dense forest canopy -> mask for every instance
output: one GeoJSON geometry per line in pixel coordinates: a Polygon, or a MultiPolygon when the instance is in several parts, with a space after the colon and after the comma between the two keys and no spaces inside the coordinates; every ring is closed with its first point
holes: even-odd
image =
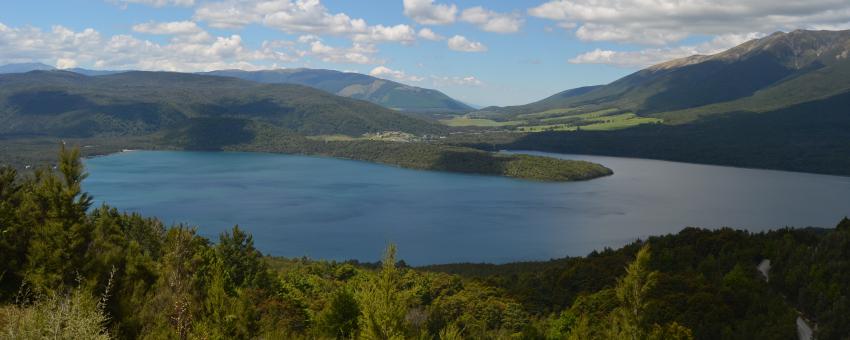
{"type": "Polygon", "coordinates": [[[265,257],[254,247],[251,235],[238,225],[214,242],[198,235],[195,228],[182,225],[167,227],[157,219],[122,213],[108,206],[95,207],[80,185],[86,176],[77,150],[62,149],[57,169],[42,169],[24,177],[9,167],[0,171],[0,258],[4,266],[0,278],[0,334],[5,338],[145,338],[149,339],[300,338],[429,339],[490,338],[561,339],[614,338],[645,339],[710,339],[793,338],[798,314],[815,323],[819,339],[842,338],[849,334],[850,220],[844,219],[835,230],[786,229],[756,234],[728,229],[714,231],[688,228],[678,234],[650,238],[616,250],[608,249],[584,257],[502,265],[464,264],[411,268],[395,258],[395,247],[390,244],[380,264],[265,257]],[[772,260],[768,281],[755,268],[764,259],[772,260]]]}

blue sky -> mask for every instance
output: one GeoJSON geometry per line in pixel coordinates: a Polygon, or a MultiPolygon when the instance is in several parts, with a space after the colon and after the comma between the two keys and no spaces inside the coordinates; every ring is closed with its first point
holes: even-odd
{"type": "Polygon", "coordinates": [[[548,0],[522,1],[368,0],[32,0],[0,2],[0,64],[36,61],[63,68],[124,69],[199,71],[228,68],[257,69],[292,67],[327,68],[369,74],[417,86],[439,89],[458,99],[477,105],[511,105],[527,103],[573,87],[606,83],[651,64],[688,55],[713,53],[778,30],[807,29],[847,29],[850,25],[850,1],[815,0],[787,5],[773,0],[548,0]]]}

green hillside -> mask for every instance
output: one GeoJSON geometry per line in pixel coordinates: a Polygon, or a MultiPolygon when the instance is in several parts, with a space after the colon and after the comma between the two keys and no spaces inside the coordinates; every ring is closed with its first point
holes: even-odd
{"type": "Polygon", "coordinates": [[[161,72],[131,72],[95,77],[60,71],[36,72],[0,75],[0,135],[45,135],[65,137],[89,137],[101,135],[140,135],[169,130],[193,131],[199,128],[212,128],[214,123],[227,121],[239,126],[251,121],[260,121],[297,133],[306,135],[341,134],[354,136],[383,131],[401,131],[417,134],[441,132],[441,127],[365,102],[336,96],[304,86],[279,84],[261,84],[232,78],[161,72]]]}
{"type": "Polygon", "coordinates": [[[455,144],[476,146],[484,149],[505,148],[649,158],[712,164],[849,175],[850,132],[850,31],[796,31],[789,33],[776,33],[767,37],[750,41],[716,55],[690,57],[662,63],[634,73],[607,85],[569,91],[529,105],[486,109],[443,122],[453,126],[478,126],[504,133],[454,137],[455,144]]]}
{"type": "Polygon", "coordinates": [[[209,72],[207,74],[239,78],[263,83],[296,84],[312,87],[341,96],[364,100],[392,109],[417,113],[460,113],[474,110],[470,106],[453,99],[439,91],[406,85],[391,81],[357,73],[341,72],[332,70],[310,69],[282,69],[278,70],[258,71],[225,70],[209,72]]]}
{"type": "Polygon", "coordinates": [[[29,166],[45,164],[45,151],[55,148],[60,139],[85,147],[86,156],[116,152],[126,148],[210,150],[235,150],[320,155],[370,161],[418,169],[496,175],[538,180],[561,181],[585,180],[612,174],[610,170],[598,164],[524,156],[500,156],[474,149],[429,143],[434,134],[446,133],[445,127],[367,102],[338,96],[305,86],[286,84],[263,84],[229,77],[157,72],[131,72],[92,77],[64,71],[34,72],[0,76],[0,148],[0,163],[25,169],[29,166]]]}
{"type": "Polygon", "coordinates": [[[800,30],[788,33],[778,32],[764,38],[753,40],[718,54],[706,56],[699,55],[665,62],[639,71],[606,85],[567,91],[534,103],[519,106],[486,108],[468,115],[504,121],[522,121],[522,125],[546,125],[539,122],[528,122],[525,117],[549,113],[546,118],[568,117],[609,110],[632,112],[641,117],[656,118],[671,125],[692,122],[702,116],[738,112],[766,112],[817,99],[823,99],[850,90],[850,60],[847,55],[850,50],[850,31],[809,31],[800,30]]]}

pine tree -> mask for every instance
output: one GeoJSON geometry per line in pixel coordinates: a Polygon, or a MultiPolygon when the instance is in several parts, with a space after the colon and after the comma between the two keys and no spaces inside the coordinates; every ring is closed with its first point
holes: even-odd
{"type": "Polygon", "coordinates": [[[25,222],[32,226],[32,238],[28,246],[26,280],[38,290],[50,289],[74,283],[81,268],[85,261],[85,253],[91,239],[91,226],[86,221],[86,213],[92,202],[91,196],[82,192],[81,183],[86,177],[78,148],[68,149],[62,145],[59,155],[60,160],[58,166],[60,178],[55,173],[44,170],[37,171],[33,191],[22,204],[22,211],[28,216],[25,222]]]}
{"type": "Polygon", "coordinates": [[[359,302],[362,308],[361,325],[363,331],[361,335],[366,339],[384,340],[389,339],[404,339],[406,331],[405,319],[407,312],[407,303],[405,295],[401,290],[401,274],[396,266],[396,246],[392,244],[388,246],[382,261],[382,269],[378,276],[369,281],[359,295],[359,302]]]}

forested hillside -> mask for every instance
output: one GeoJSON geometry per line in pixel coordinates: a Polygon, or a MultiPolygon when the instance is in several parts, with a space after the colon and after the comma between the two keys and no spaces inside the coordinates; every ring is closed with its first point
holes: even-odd
{"type": "Polygon", "coordinates": [[[233,139],[244,139],[238,128],[252,121],[262,121],[294,133],[307,135],[340,134],[355,136],[370,132],[401,131],[418,134],[439,132],[443,129],[435,124],[405,116],[391,110],[362,101],[335,96],[322,91],[299,85],[261,84],[232,78],[161,72],[129,72],[93,77],[62,71],[35,71],[29,73],[0,75],[0,135],[42,135],[64,137],[123,136],[175,131],[189,133],[225,125],[234,132],[233,139]]]}
{"type": "Polygon", "coordinates": [[[264,83],[289,84],[296,84],[316,88],[340,96],[364,100],[389,108],[402,111],[418,113],[462,113],[474,110],[470,106],[451,98],[440,91],[407,85],[358,73],[344,72],[330,70],[298,68],[259,71],[225,70],[209,72],[204,74],[232,77],[264,83]]]}
{"type": "Polygon", "coordinates": [[[491,134],[476,138],[463,137],[460,143],[486,149],[503,148],[661,159],[687,162],[845,175],[850,175],[850,136],[847,132],[850,127],[850,31],[813,31],[799,30],[788,33],[779,32],[760,39],[752,40],[718,54],[694,56],[662,63],[636,72],[606,85],[566,91],[531,104],[511,107],[491,107],[469,115],[480,119],[447,121],[456,125],[472,124],[512,133],[499,136],[491,134]]]}
{"type": "Polygon", "coordinates": [[[123,214],[108,206],[92,207],[92,198],[80,190],[85,173],[77,150],[63,150],[57,170],[41,170],[30,176],[21,176],[8,167],[0,171],[0,258],[4,266],[0,281],[0,335],[15,339],[44,338],[90,339],[279,338],[449,339],[470,338],[583,339],[598,338],[665,339],[713,339],[794,338],[797,311],[816,324],[818,338],[837,339],[850,334],[850,290],[846,283],[850,278],[850,220],[844,219],[835,230],[786,229],[756,234],[728,229],[713,231],[689,228],[676,235],[655,237],[615,250],[608,249],[580,258],[500,265],[468,264],[409,268],[395,257],[395,247],[389,246],[381,264],[342,263],[317,260],[263,257],[244,228],[235,227],[214,242],[199,236],[191,226],[165,226],[161,221],[133,214],[123,214]],[[766,258],[772,261],[767,280],[755,267],[766,258]]]}

